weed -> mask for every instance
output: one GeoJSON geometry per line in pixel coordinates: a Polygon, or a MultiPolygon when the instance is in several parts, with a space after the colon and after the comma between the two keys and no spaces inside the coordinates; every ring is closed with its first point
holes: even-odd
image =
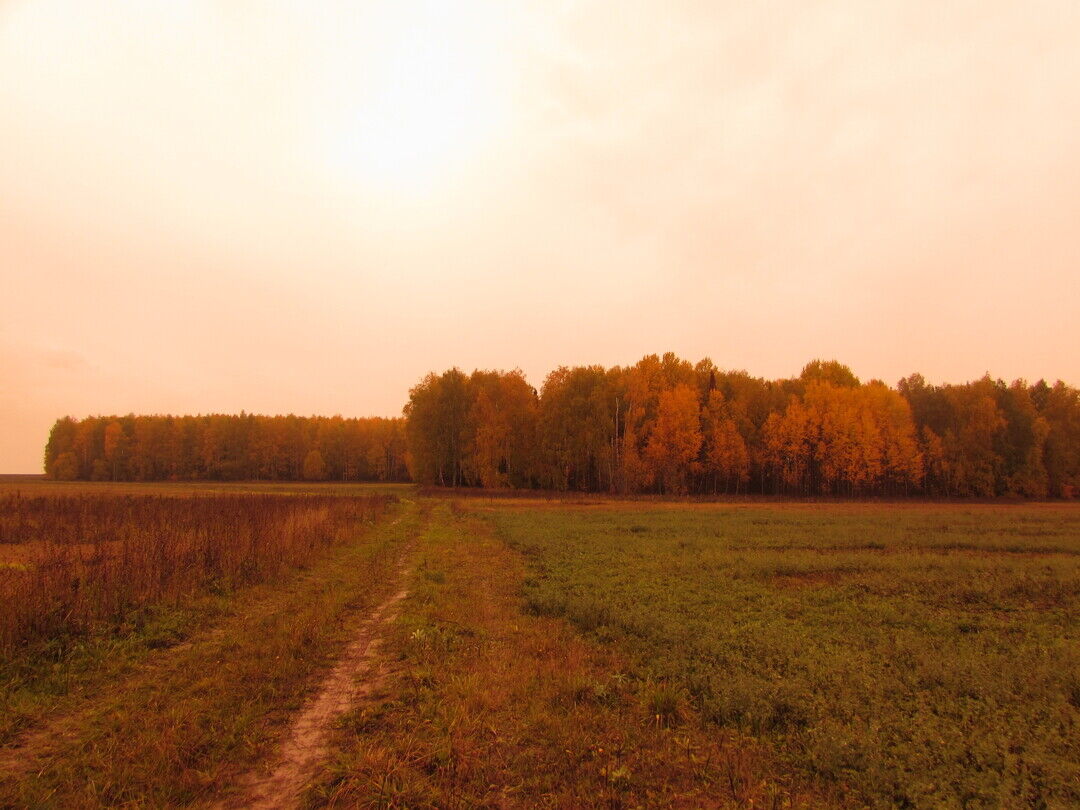
{"type": "Polygon", "coordinates": [[[120,623],[144,606],[166,602],[174,604],[197,593],[225,594],[234,588],[271,579],[285,568],[298,567],[384,513],[392,499],[388,495],[348,498],[308,495],[220,495],[182,499],[173,497],[89,494],[26,497],[0,494],[0,537],[24,556],[17,568],[8,567],[0,578],[0,602],[8,607],[0,615],[0,650],[9,650],[33,640],[88,632],[101,621],[120,623]]]}
{"type": "Polygon", "coordinates": [[[669,683],[661,683],[649,687],[647,694],[647,706],[649,714],[654,717],[658,726],[663,727],[674,725],[678,719],[682,697],[680,689],[669,683]]]}

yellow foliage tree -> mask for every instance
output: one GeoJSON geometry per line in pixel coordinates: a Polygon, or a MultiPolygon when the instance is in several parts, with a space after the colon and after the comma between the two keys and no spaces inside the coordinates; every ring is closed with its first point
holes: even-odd
{"type": "Polygon", "coordinates": [[[681,383],[660,395],[657,417],[646,448],[646,456],[651,466],[655,477],[664,492],[683,495],[688,489],[688,479],[702,442],[700,423],[700,411],[695,390],[688,385],[681,383]]]}
{"type": "Polygon", "coordinates": [[[749,476],[749,452],[735,421],[729,414],[725,399],[719,390],[711,390],[705,411],[706,433],[706,460],[710,470],[715,476],[723,479],[725,493],[733,483],[737,494],[741,484],[747,483],[749,476]]]}

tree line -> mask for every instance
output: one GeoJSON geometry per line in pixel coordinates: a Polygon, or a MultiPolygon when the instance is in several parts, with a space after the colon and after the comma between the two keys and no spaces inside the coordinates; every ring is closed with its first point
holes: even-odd
{"type": "Polygon", "coordinates": [[[415,481],[428,485],[672,494],[753,493],[807,495],[922,494],[967,497],[1071,497],[1080,491],[1080,391],[1065,384],[981,379],[962,384],[930,385],[917,373],[891,387],[876,379],[864,383],[837,361],[812,361],[794,378],[768,380],[716,367],[708,358],[694,364],[670,354],[646,356],[630,367],[577,366],[554,369],[537,392],[520,370],[463,372],[456,368],[424,377],[410,392],[403,419],[237,415],[64,417],[54,424],[45,451],[45,470],[51,478],[73,480],[266,480],[415,481]]]}
{"type": "Polygon", "coordinates": [[[78,420],[66,416],[53,425],[45,451],[45,470],[50,477],[61,480],[138,481],[181,480],[276,480],[397,481],[408,480],[403,419],[279,416],[241,415],[163,416],[96,416],[78,420]]]}
{"type": "Polygon", "coordinates": [[[456,368],[424,377],[412,390],[404,410],[408,465],[413,480],[428,485],[536,488],[622,493],[698,494],[755,492],[806,495],[903,495],[1069,497],[1080,491],[1080,394],[1067,384],[981,379],[962,384],[930,385],[918,373],[901,380],[895,388],[877,380],[862,383],[847,367],[835,361],[811,361],[796,378],[769,380],[718,368],[708,358],[695,365],[671,354],[647,356],[631,367],[574,366],[557,368],[536,391],[519,371],[475,371],[469,375],[456,368]]]}

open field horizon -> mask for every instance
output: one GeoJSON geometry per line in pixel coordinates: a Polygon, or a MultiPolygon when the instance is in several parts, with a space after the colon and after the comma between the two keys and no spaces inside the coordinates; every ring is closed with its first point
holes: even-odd
{"type": "Polygon", "coordinates": [[[399,810],[1077,810],[1080,802],[1080,7],[1078,0],[765,0],[372,0],[238,3],[213,0],[0,0],[0,809],[399,810]]]}

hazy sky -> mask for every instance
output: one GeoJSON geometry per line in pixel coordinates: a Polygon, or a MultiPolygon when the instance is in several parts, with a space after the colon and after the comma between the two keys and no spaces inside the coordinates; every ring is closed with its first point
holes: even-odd
{"type": "Polygon", "coordinates": [[[922,0],[706,2],[241,2],[0,1],[0,472],[38,472],[49,426],[61,414],[240,412],[397,416],[412,384],[428,370],[521,367],[535,385],[557,364],[630,364],[646,353],[668,351],[769,377],[794,375],[812,357],[840,358],[864,378],[895,380],[917,369],[935,383],[993,376],[1080,379],[1080,3],[922,0]]]}

